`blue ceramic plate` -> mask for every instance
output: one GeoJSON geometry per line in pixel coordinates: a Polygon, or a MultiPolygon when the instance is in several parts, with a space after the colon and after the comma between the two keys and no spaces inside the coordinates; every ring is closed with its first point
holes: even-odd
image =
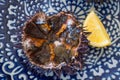
{"type": "Polygon", "coordinates": [[[28,17],[32,15],[38,11],[44,11],[47,15],[51,15],[57,13],[61,11],[69,11],[74,13],[77,17],[82,26],[85,19],[88,13],[92,10],[94,10],[98,16],[99,16],[105,27],[112,41],[112,45],[108,47],[102,48],[96,48],[90,47],[90,52],[87,52],[89,53],[83,55],[84,65],[85,63],[83,70],[80,70],[76,72],[76,74],[69,76],[71,75],[67,75],[61,74],[62,75],[58,77],[64,80],[120,80],[120,4],[119,0],[109,0],[107,3],[106,0],[102,4],[91,2],[89,3],[84,0],[33,0],[34,1],[27,0],[0,0],[0,80],[58,80],[58,78],[52,71],[43,71],[37,67],[30,64],[28,60],[25,56],[21,47],[20,48],[22,28],[24,24],[24,23],[28,18],[28,17]],[[41,72],[44,73],[42,76],[41,72]]]}

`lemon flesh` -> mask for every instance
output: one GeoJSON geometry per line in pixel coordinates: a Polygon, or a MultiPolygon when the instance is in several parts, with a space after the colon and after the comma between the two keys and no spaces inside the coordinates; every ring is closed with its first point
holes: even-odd
{"type": "Polygon", "coordinates": [[[94,11],[92,11],[88,14],[87,18],[86,18],[83,26],[84,26],[86,31],[91,32],[91,34],[87,37],[90,42],[90,45],[96,47],[105,47],[110,45],[111,43],[111,41],[109,35],[107,33],[107,31],[106,31],[104,26],[97,15],[96,15],[94,11]]]}

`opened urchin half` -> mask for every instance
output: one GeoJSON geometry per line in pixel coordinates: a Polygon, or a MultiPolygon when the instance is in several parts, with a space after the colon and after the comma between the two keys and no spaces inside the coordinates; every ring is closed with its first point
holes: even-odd
{"type": "Polygon", "coordinates": [[[61,12],[57,14],[50,16],[46,16],[46,14],[42,12],[38,12],[40,13],[37,13],[32,17],[28,20],[23,28],[22,41],[24,52],[28,58],[31,63],[44,69],[51,69],[56,73],[58,73],[62,71],[66,72],[67,74],[71,74],[76,70],[78,70],[82,68],[82,54],[86,53],[88,50],[88,45],[89,41],[87,40],[86,35],[89,33],[84,31],[83,27],[81,27],[80,28],[79,23],[73,15],[69,12],[61,12]]]}

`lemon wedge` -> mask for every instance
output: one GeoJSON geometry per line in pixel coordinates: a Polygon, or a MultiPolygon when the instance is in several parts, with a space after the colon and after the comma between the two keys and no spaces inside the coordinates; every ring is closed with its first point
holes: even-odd
{"type": "Polygon", "coordinates": [[[90,45],[96,47],[105,47],[110,45],[111,43],[111,41],[109,35],[108,35],[106,30],[105,30],[104,26],[97,15],[96,15],[94,11],[92,11],[88,14],[87,18],[86,18],[83,26],[84,26],[86,31],[91,32],[91,34],[86,38],[90,41],[90,45]]]}

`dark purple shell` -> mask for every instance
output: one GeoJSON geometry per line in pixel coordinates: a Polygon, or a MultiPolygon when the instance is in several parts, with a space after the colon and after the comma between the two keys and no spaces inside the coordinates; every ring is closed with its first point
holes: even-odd
{"type": "Polygon", "coordinates": [[[42,15],[38,13],[32,18],[26,22],[26,24],[23,29],[23,45],[24,51],[27,56],[32,64],[39,66],[45,70],[46,70],[50,69],[48,68],[41,67],[49,63],[50,61],[51,52],[51,48],[49,46],[50,44],[54,44],[56,46],[52,49],[54,49],[55,57],[53,61],[57,66],[63,62],[65,62],[66,63],[62,65],[61,64],[59,68],[55,66],[51,69],[58,75],[62,73],[60,72],[64,72],[66,74],[73,74],[78,70],[82,69],[83,62],[82,58],[82,54],[83,54],[89,51],[88,46],[89,41],[87,40],[86,35],[87,33],[80,27],[78,22],[72,14],[64,12],[61,12],[57,14],[52,16],[48,17],[42,13],[42,15]],[[37,46],[35,45],[35,41],[32,41],[32,39],[30,39],[30,37],[38,39],[43,39],[45,40],[43,44],[41,46],[37,46]],[[56,36],[57,32],[59,32],[62,27],[63,24],[66,24],[67,28],[58,36],[56,36]],[[46,29],[44,29],[44,24],[50,26],[50,30],[46,29]],[[62,41],[71,47],[71,49],[67,49],[65,44],[62,43],[62,41]],[[58,46],[54,43],[57,41],[61,43],[61,44],[62,45],[58,46]],[[73,55],[74,53],[75,55],[75,50],[78,54],[77,56],[73,55]],[[73,47],[77,48],[73,51],[73,47]],[[71,23],[68,22],[72,21],[71,22],[71,23]],[[43,22],[40,21],[42,20],[43,22]],[[29,41],[26,41],[27,40],[29,41]]]}

